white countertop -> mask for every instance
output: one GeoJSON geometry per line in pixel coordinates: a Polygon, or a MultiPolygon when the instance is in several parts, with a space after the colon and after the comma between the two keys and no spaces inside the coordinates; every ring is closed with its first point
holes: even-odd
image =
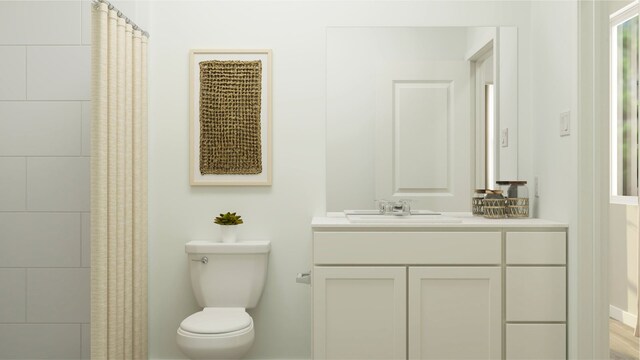
{"type": "Polygon", "coordinates": [[[447,217],[458,218],[462,222],[454,223],[352,223],[348,220],[343,212],[331,212],[323,217],[313,217],[312,222],[312,228],[380,228],[384,229],[391,228],[492,228],[512,228],[533,227],[556,228],[567,228],[568,224],[548,220],[531,218],[509,219],[489,219],[482,217],[470,215],[472,213],[447,213],[443,212],[442,215],[447,217]]]}

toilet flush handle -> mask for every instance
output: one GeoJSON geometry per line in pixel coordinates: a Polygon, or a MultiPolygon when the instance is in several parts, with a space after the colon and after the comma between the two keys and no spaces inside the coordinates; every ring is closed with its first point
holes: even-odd
{"type": "Polygon", "coordinates": [[[296,283],[308,284],[309,286],[311,283],[311,270],[307,271],[309,272],[303,273],[298,273],[296,277],[296,283]]]}
{"type": "Polygon", "coordinates": [[[207,264],[208,262],[208,257],[204,256],[200,259],[193,259],[190,261],[201,262],[203,264],[207,264]]]}

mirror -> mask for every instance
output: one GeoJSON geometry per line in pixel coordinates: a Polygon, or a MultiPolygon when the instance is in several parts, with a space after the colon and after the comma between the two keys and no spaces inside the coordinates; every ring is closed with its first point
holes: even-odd
{"type": "Polygon", "coordinates": [[[411,199],[413,208],[440,211],[470,211],[473,188],[483,188],[501,178],[517,178],[517,29],[513,27],[329,27],[327,35],[327,211],[341,211],[347,209],[373,209],[375,199],[411,199]]]}

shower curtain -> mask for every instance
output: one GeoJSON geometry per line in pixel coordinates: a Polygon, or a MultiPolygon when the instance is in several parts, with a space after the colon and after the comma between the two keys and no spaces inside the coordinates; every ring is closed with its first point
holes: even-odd
{"type": "Polygon", "coordinates": [[[91,145],[91,359],[147,359],[147,353],[147,105],[146,36],[128,24],[104,3],[95,3],[92,10],[92,106],[93,112],[91,145]]]}

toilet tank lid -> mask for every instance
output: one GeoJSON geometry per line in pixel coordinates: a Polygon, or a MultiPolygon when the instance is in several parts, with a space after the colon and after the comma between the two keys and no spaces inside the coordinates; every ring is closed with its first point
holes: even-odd
{"type": "Polygon", "coordinates": [[[201,254],[205,253],[212,254],[232,254],[255,253],[270,253],[270,241],[266,240],[261,241],[247,241],[231,243],[214,242],[204,241],[190,241],[185,244],[185,252],[188,253],[201,254]]]}

